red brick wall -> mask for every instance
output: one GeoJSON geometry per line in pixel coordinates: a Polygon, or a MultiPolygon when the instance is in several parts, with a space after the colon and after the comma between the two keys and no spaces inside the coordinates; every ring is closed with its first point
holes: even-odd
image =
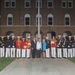
{"type": "MultiPolygon", "coordinates": [[[[29,31],[30,31],[33,36],[37,30],[36,23],[37,8],[36,7],[36,0],[31,0],[31,8],[28,9],[24,8],[24,0],[16,0],[16,8],[4,8],[4,0],[0,0],[2,1],[1,4],[1,35],[5,35],[6,32],[12,30],[15,34],[16,35],[22,35],[23,32],[28,30],[29,31]],[[25,27],[15,28],[17,27],[7,27],[7,16],[9,14],[13,14],[14,18],[13,24],[14,26],[18,25],[23,26],[25,27]],[[30,19],[30,27],[28,29],[24,26],[24,15],[26,14],[30,14],[31,18],[30,19]],[[2,26],[6,26],[6,27],[2,27],[2,26]]],[[[61,5],[61,1],[63,0],[54,0],[53,7],[54,8],[47,8],[47,0],[42,0],[42,6],[41,10],[42,20],[42,25],[41,30],[44,34],[45,36],[47,32],[50,31],[55,31],[57,35],[58,34],[63,34],[64,31],[68,31],[67,30],[72,32],[72,34],[75,34],[74,30],[75,28],[75,1],[73,0],[74,1],[73,6],[73,8],[62,8],[61,5]],[[71,16],[71,27],[66,27],[64,25],[64,18],[65,14],[70,14],[71,16]],[[53,14],[54,18],[54,26],[48,27],[47,24],[47,15],[49,14],[53,14]],[[64,26],[64,27],[57,27],[59,26],[64,26]]]]}

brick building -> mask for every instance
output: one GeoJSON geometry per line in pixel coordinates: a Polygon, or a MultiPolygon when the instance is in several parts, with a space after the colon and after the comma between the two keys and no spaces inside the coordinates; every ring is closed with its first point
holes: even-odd
{"type": "Polygon", "coordinates": [[[50,39],[53,35],[55,36],[59,34],[64,35],[75,35],[75,1],[73,0],[40,0],[40,15],[38,15],[38,8],[37,10],[38,4],[38,0],[0,0],[1,1],[0,8],[0,16],[1,14],[0,19],[0,34],[1,36],[8,35],[13,35],[17,36],[18,35],[22,36],[22,35],[26,37],[27,38],[28,36],[32,36],[36,35],[37,37],[37,30],[38,30],[37,25],[38,21],[37,23],[38,20],[37,17],[40,16],[40,17],[41,33],[40,31],[41,35],[41,37],[44,36],[48,36],[50,39]]]}

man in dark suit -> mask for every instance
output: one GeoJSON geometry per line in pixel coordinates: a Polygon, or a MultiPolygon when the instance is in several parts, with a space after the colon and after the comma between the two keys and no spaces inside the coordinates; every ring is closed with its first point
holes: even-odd
{"type": "Polygon", "coordinates": [[[32,54],[32,58],[35,58],[36,52],[36,38],[34,36],[32,42],[31,40],[31,44],[32,54]]]}

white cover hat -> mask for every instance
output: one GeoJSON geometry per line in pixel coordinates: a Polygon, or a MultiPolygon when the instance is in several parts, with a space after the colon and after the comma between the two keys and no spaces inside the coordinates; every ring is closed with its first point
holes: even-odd
{"type": "Polygon", "coordinates": [[[24,39],[26,38],[21,38],[24,39]]]}
{"type": "Polygon", "coordinates": [[[71,38],[71,36],[68,37],[71,38]]]}
{"type": "Polygon", "coordinates": [[[61,37],[61,35],[58,35],[58,37],[61,37]]]}
{"type": "Polygon", "coordinates": [[[11,36],[8,35],[7,37],[9,38],[11,36]]]}
{"type": "Polygon", "coordinates": [[[11,36],[14,38],[16,36],[11,36]]]}
{"type": "Polygon", "coordinates": [[[31,37],[26,37],[29,39],[31,37]]]}
{"type": "Polygon", "coordinates": [[[5,38],[3,36],[0,38],[5,38]]]}
{"type": "Polygon", "coordinates": [[[19,39],[20,37],[21,36],[16,37],[19,39]]]}

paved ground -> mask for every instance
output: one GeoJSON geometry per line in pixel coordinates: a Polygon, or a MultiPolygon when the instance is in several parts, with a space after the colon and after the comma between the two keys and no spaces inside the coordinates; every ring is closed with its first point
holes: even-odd
{"type": "Polygon", "coordinates": [[[63,59],[40,59],[42,58],[38,59],[36,58],[34,59],[17,59],[8,66],[2,71],[1,70],[0,75],[75,75],[75,64],[70,61],[66,59],[61,58],[63,59]]]}

